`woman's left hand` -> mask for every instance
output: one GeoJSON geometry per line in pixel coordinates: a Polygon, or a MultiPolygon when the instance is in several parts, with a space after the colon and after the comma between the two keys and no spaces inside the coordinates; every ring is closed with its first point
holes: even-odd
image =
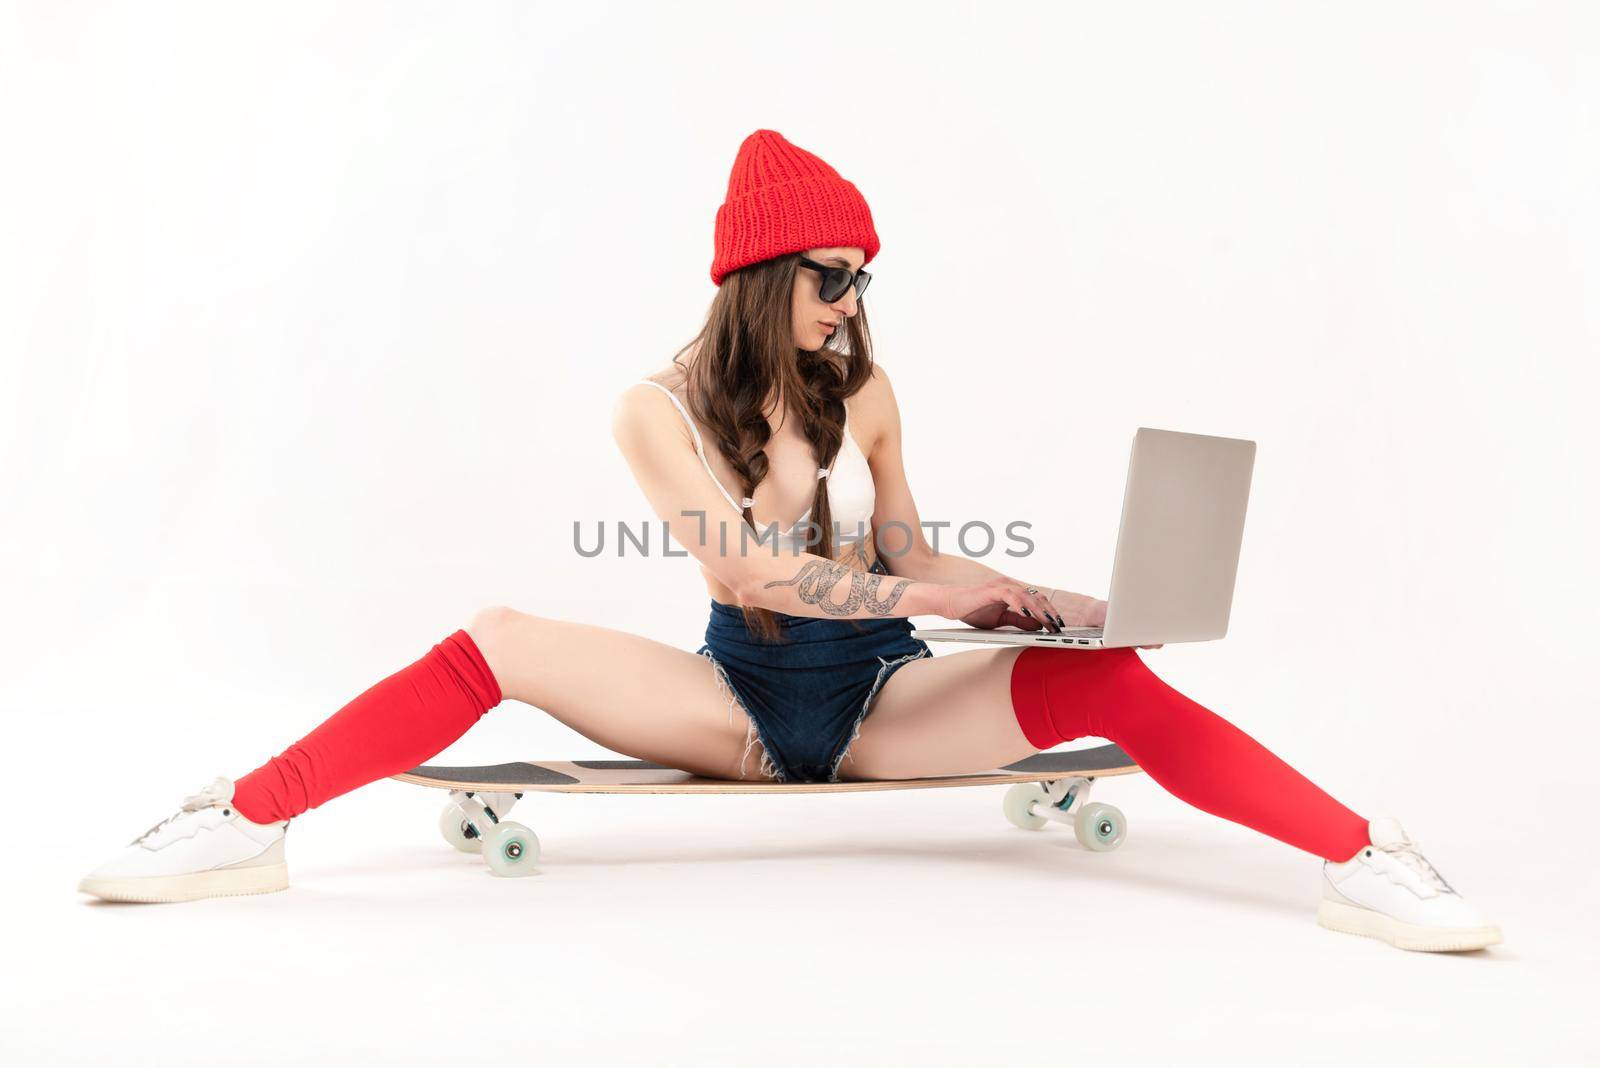
{"type": "Polygon", "coordinates": [[[1087,627],[1104,626],[1106,616],[1107,602],[1085,595],[1062,590],[1042,589],[1041,593],[1051,605],[1066,627],[1087,627]]]}
{"type": "Polygon", "coordinates": [[[971,626],[983,629],[993,629],[1003,626],[1011,626],[1027,631],[1044,629],[1052,632],[1065,627],[1103,625],[1104,603],[1081,595],[1039,587],[1031,587],[1019,581],[1007,579],[1019,587],[1035,590],[1034,596],[1050,609],[1051,616],[1045,620],[1019,614],[1002,603],[991,604],[961,617],[961,621],[971,626]],[[1093,621],[1092,607],[1096,604],[1100,605],[1098,621],[1093,621]]]}
{"type": "MultiPolygon", "coordinates": [[[[1104,627],[1108,605],[1106,601],[1069,591],[1041,589],[1041,593],[1048,601],[1067,627],[1104,627]]],[[[1138,648],[1151,649],[1161,648],[1162,644],[1138,646],[1138,648]]]]}

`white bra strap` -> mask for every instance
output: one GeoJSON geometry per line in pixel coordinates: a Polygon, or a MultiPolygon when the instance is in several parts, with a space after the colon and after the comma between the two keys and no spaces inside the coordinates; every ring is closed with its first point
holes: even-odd
{"type": "Polygon", "coordinates": [[[707,458],[701,436],[690,415],[676,395],[661,384],[649,379],[639,380],[651,385],[665,393],[679,412],[691,431],[696,451],[707,473],[729,504],[737,510],[752,507],[754,503],[753,498],[745,497],[742,507],[728,492],[712,470],[707,458]]]}

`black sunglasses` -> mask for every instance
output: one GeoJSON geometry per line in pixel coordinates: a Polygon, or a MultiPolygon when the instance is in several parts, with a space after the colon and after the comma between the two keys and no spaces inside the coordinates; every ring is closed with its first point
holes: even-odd
{"type": "Polygon", "coordinates": [[[819,296],[824,303],[832,303],[842,298],[847,290],[854,284],[857,300],[863,296],[870,282],[872,275],[863,269],[853,273],[846,268],[824,265],[801,255],[799,259],[800,266],[817,271],[822,275],[819,296]]]}

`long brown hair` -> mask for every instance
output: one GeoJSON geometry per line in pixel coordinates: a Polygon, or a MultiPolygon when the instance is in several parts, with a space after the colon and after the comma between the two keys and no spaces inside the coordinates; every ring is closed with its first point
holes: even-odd
{"type": "MultiPolygon", "coordinates": [[[[845,400],[864,387],[873,372],[870,339],[864,304],[816,352],[797,348],[793,339],[793,294],[801,252],[758,262],[725,275],[698,335],[676,353],[672,362],[685,369],[687,405],[738,474],[742,498],[750,497],[769,472],[766,448],[772,433],[762,406],[776,388],[778,399],[796,412],[821,467],[831,467],[845,439],[845,400]],[[697,355],[686,367],[679,358],[692,349],[697,355]]],[[[832,560],[834,549],[828,479],[818,478],[808,522],[795,533],[817,532],[821,539],[807,550],[832,560]]],[[[741,606],[746,626],[765,640],[776,641],[780,632],[774,613],[761,607],[741,606]]],[[[741,511],[750,528],[760,534],[749,507],[741,511]]]]}

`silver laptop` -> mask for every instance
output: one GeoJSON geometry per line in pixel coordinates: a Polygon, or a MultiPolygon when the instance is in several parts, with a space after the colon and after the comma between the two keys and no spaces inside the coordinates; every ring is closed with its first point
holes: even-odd
{"type": "Polygon", "coordinates": [[[990,630],[970,627],[912,629],[913,636],[927,640],[1101,648],[1215,640],[1224,636],[1228,627],[1256,445],[1253,441],[1139,427],[1134,436],[1103,628],[1068,628],[1058,633],[1021,630],[1011,625],[990,630]]]}

